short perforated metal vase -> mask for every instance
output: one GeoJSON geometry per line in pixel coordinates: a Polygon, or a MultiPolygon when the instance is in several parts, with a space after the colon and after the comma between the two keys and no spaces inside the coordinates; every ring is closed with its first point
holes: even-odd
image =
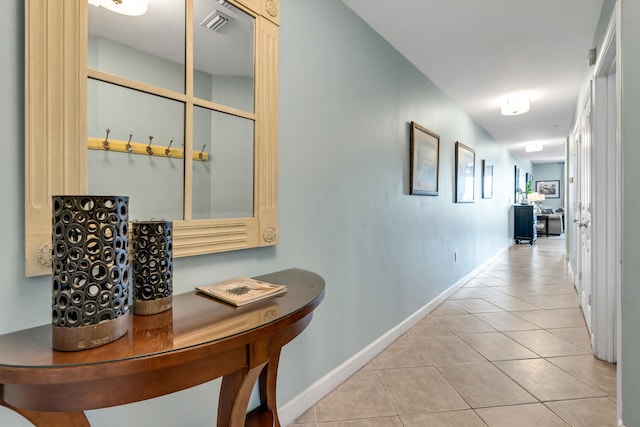
{"type": "Polygon", "coordinates": [[[53,196],[52,265],[53,270],[52,283],[52,345],[55,350],[72,351],[93,348],[116,340],[128,331],[130,320],[128,315],[129,309],[128,217],[128,196],[96,196],[82,195],[78,196],[53,196]]]}
{"type": "Polygon", "coordinates": [[[172,221],[141,221],[132,223],[132,242],[133,246],[132,261],[133,289],[133,306],[134,314],[149,315],[169,310],[172,306],[172,221]]]}

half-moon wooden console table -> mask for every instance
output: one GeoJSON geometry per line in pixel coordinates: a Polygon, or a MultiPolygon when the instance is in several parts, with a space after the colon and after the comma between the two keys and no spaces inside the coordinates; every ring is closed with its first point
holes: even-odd
{"type": "Polygon", "coordinates": [[[262,280],[289,286],[287,293],[237,308],[195,292],[175,295],[172,310],[149,316],[130,316],[131,323],[128,334],[113,342],[93,349],[74,352],[60,352],[51,349],[51,326],[47,325],[0,335],[0,404],[17,412],[39,427],[70,426],[90,426],[83,410],[109,407],[148,399],[189,388],[223,376],[219,399],[217,425],[226,427],[253,426],[280,426],[276,404],[276,377],[281,348],[304,330],[311,320],[313,312],[324,297],[324,280],[316,274],[297,268],[256,277],[262,280]],[[250,413],[246,413],[251,391],[259,378],[261,406],[250,413]]]}

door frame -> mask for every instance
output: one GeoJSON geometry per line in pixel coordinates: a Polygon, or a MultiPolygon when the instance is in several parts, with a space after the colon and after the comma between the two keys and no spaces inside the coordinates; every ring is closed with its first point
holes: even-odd
{"type": "Polygon", "coordinates": [[[617,6],[613,13],[594,68],[592,97],[593,125],[592,199],[593,203],[592,240],[593,265],[592,274],[593,309],[592,324],[592,342],[594,355],[598,358],[610,362],[617,362],[616,345],[619,340],[617,336],[620,330],[616,326],[617,312],[619,305],[617,301],[620,292],[621,274],[620,262],[621,258],[621,193],[620,118],[620,97],[618,49],[617,6]]]}

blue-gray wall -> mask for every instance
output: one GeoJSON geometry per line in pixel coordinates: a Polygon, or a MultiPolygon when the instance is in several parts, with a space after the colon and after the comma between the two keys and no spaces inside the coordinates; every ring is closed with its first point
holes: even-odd
{"type": "MultiPolygon", "coordinates": [[[[278,389],[281,406],[415,312],[484,261],[511,243],[514,164],[531,173],[530,163],[520,163],[362,21],[339,0],[282,0],[281,7],[279,146],[280,244],[276,247],[175,259],[175,293],[190,291],[195,285],[241,275],[256,275],[291,267],[305,268],[321,274],[327,282],[326,296],[307,331],[283,350],[278,389]],[[413,120],[441,135],[439,197],[409,196],[409,124],[413,120]],[[475,204],[453,204],[454,142],[459,141],[476,150],[475,204]],[[494,163],[495,185],[493,199],[480,199],[480,161],[484,159],[494,163]]],[[[50,322],[50,277],[24,278],[23,257],[24,117],[23,2],[5,2],[0,5],[0,57],[0,132],[5,141],[0,166],[5,179],[1,187],[0,232],[0,334],[50,322]]],[[[219,381],[153,400],[88,413],[92,426],[141,426],[210,425],[216,413],[215,398],[219,381]]],[[[0,407],[0,425],[29,425],[11,412],[0,407]]]]}
{"type": "Polygon", "coordinates": [[[627,427],[640,426],[640,420],[640,349],[640,278],[640,265],[638,261],[640,234],[640,226],[637,220],[637,214],[640,210],[640,200],[636,196],[640,190],[640,143],[640,122],[637,117],[640,110],[640,39],[640,1],[626,0],[622,2],[622,21],[618,27],[621,31],[622,65],[622,219],[622,294],[621,298],[622,334],[622,353],[621,362],[623,420],[627,427]]]}
{"type": "Polygon", "coordinates": [[[536,190],[535,181],[559,181],[560,194],[560,198],[546,198],[541,204],[543,208],[549,208],[556,209],[564,206],[565,199],[564,178],[564,163],[555,162],[553,163],[548,163],[534,164],[532,168],[532,174],[534,177],[534,191],[536,190]]]}

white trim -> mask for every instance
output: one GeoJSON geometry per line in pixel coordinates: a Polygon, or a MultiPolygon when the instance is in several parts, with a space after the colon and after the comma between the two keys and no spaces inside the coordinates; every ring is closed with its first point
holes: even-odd
{"type": "Polygon", "coordinates": [[[616,208],[617,212],[616,219],[617,223],[616,232],[616,236],[618,243],[616,258],[616,322],[615,320],[616,332],[615,339],[616,343],[617,367],[617,400],[617,411],[620,427],[624,427],[623,417],[622,386],[622,322],[621,310],[622,302],[622,226],[622,177],[621,175],[622,167],[622,63],[623,59],[621,37],[622,30],[621,1],[616,1],[612,15],[615,16],[616,34],[616,108],[618,112],[616,120],[616,162],[618,173],[617,172],[616,194],[619,195],[616,208]]]}
{"type": "Polygon", "coordinates": [[[598,229],[594,247],[598,251],[598,255],[594,254],[594,275],[599,283],[595,300],[605,306],[596,311],[594,321],[600,327],[598,333],[603,338],[595,341],[594,352],[596,357],[617,362],[617,406],[618,426],[623,427],[622,413],[621,340],[621,294],[622,226],[621,141],[621,69],[622,60],[621,47],[621,2],[617,0],[602,42],[593,75],[596,83],[596,102],[599,95],[607,100],[596,104],[596,126],[596,137],[606,140],[606,147],[602,147],[600,152],[604,165],[599,168],[599,180],[607,182],[593,198],[600,203],[599,212],[605,218],[598,229]],[[615,74],[615,81],[610,77],[615,74]],[[597,129],[601,125],[605,129],[597,129]]]}
{"type": "Polygon", "coordinates": [[[569,260],[567,263],[568,268],[568,272],[569,278],[574,288],[576,287],[575,274],[573,270],[572,264],[569,260]]]}
{"type": "MultiPolygon", "coordinates": [[[[615,126],[616,108],[616,89],[611,70],[615,65],[615,55],[606,50],[602,52],[601,57],[605,63],[599,63],[597,69],[604,74],[594,74],[593,113],[593,157],[591,178],[592,182],[592,268],[590,272],[593,298],[592,315],[593,352],[595,357],[610,362],[616,362],[615,347],[615,325],[616,259],[619,240],[616,235],[617,201],[620,195],[616,194],[618,169],[616,163],[616,130],[615,126]]],[[[615,43],[609,43],[604,47],[608,49],[615,48],[615,43]]]]}
{"type": "Polygon", "coordinates": [[[452,295],[460,288],[506,252],[513,245],[508,245],[458,281],[406,319],[373,342],[314,383],[301,393],[281,406],[278,410],[281,425],[286,426],[290,424],[297,418],[368,363],[386,348],[452,295]]]}

